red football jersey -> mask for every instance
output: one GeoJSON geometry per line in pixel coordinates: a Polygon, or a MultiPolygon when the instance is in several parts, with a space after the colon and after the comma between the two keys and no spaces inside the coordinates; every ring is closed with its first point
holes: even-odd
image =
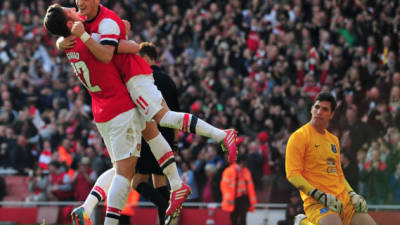
{"type": "MultiPolygon", "coordinates": [[[[118,40],[126,40],[126,32],[125,25],[117,14],[113,11],[101,5],[98,13],[95,18],[89,21],[87,19],[85,22],[85,30],[90,33],[93,39],[102,44],[118,46],[118,40]]],[[[143,60],[143,58],[136,54],[114,54],[112,61],[118,70],[125,83],[133,76],[140,75],[148,75],[153,72],[149,65],[143,60]]]]}
{"type": "Polygon", "coordinates": [[[77,42],[73,48],[65,50],[67,56],[73,68],[75,73],[79,79],[88,90],[92,98],[92,110],[95,122],[99,123],[102,122],[106,122],[118,115],[135,107],[135,106],[124,84],[118,75],[118,72],[115,66],[103,63],[95,58],[95,57],[80,39],[78,37],[77,42]]]}

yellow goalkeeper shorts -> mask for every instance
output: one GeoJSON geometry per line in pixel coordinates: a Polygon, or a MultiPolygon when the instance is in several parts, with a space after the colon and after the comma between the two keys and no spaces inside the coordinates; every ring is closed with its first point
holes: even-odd
{"type": "MultiPolygon", "coordinates": [[[[319,220],[324,217],[331,214],[336,214],[338,213],[331,210],[329,210],[323,205],[321,204],[316,200],[312,198],[307,198],[305,202],[304,203],[304,207],[305,213],[309,221],[313,223],[314,224],[319,224],[319,220]]],[[[349,195],[346,190],[339,195],[337,197],[343,205],[343,212],[339,215],[344,225],[350,225],[351,220],[355,212],[354,208],[350,199],[349,195]]]]}

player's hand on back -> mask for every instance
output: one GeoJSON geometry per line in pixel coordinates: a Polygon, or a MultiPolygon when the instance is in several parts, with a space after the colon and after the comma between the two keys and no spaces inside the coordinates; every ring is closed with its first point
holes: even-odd
{"type": "Polygon", "coordinates": [[[79,37],[85,32],[83,23],[80,21],[75,21],[71,29],[71,34],[77,37],[79,37]]]}
{"type": "Polygon", "coordinates": [[[65,38],[63,37],[59,37],[56,42],[56,45],[58,49],[63,50],[73,48],[76,43],[76,37],[72,35],[70,36],[65,38]]]}

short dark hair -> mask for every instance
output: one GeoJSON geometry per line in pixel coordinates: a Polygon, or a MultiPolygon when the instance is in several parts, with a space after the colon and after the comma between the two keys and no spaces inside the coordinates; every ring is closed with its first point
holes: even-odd
{"type": "Polygon", "coordinates": [[[140,49],[139,53],[142,57],[146,55],[152,60],[155,61],[158,59],[158,55],[157,52],[156,47],[153,43],[149,42],[144,42],[140,43],[140,49]]]}
{"type": "Polygon", "coordinates": [[[44,24],[45,29],[49,32],[55,35],[57,35],[65,37],[69,36],[71,34],[69,29],[67,25],[68,17],[60,5],[56,3],[49,6],[45,15],[43,24],[44,24]]]}
{"type": "Polygon", "coordinates": [[[330,102],[331,106],[331,110],[332,112],[335,111],[336,107],[336,100],[334,96],[329,92],[320,92],[317,96],[315,100],[316,101],[326,101],[330,102]]]}

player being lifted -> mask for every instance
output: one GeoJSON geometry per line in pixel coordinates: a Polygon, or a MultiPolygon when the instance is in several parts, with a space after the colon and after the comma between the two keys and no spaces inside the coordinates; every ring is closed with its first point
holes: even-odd
{"type": "MultiPolygon", "coordinates": [[[[143,141],[140,157],[138,160],[136,168],[136,173],[133,178],[132,187],[140,193],[140,195],[154,203],[158,207],[159,225],[166,225],[173,224],[179,215],[179,211],[172,216],[165,217],[165,211],[168,206],[169,194],[166,179],[158,163],[147,144],[143,141]],[[148,183],[149,179],[149,175],[151,174],[153,186],[148,183]]],[[[149,42],[142,42],[140,45],[140,50],[139,55],[151,66],[155,83],[157,87],[161,92],[170,109],[179,112],[178,91],[175,84],[168,74],[161,70],[157,65],[158,55],[157,50],[155,45],[149,42]]],[[[175,129],[159,127],[161,133],[171,146],[175,146],[173,150],[177,151],[177,143],[178,135],[175,129]]]]}
{"type": "MultiPolygon", "coordinates": [[[[121,210],[126,202],[130,187],[130,182],[134,173],[135,166],[140,153],[141,132],[145,125],[128,92],[125,86],[121,81],[118,70],[113,66],[107,65],[97,60],[83,42],[79,40],[74,47],[65,51],[76,75],[89,92],[92,98],[92,109],[95,122],[107,148],[112,162],[113,162],[114,168],[107,171],[98,178],[89,198],[85,202],[84,207],[78,208],[77,213],[80,213],[80,218],[74,217],[74,223],[85,224],[91,224],[90,220],[85,215],[85,205],[90,205],[95,203],[97,198],[104,198],[107,192],[109,197],[105,224],[116,224],[118,223],[121,210]]],[[[47,30],[55,34],[67,36],[74,32],[76,28],[70,18],[80,19],[79,15],[73,10],[63,8],[56,4],[49,7],[44,18],[44,25],[47,30]]]]}

